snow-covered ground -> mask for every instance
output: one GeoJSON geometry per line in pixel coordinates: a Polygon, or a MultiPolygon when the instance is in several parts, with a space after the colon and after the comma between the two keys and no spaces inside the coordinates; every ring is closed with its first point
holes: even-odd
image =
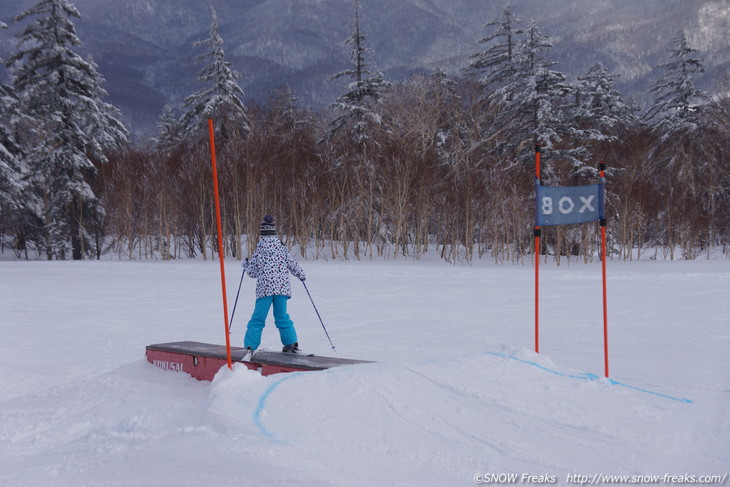
{"type": "MultiPolygon", "coordinates": [[[[265,377],[239,366],[221,370],[213,383],[197,381],[184,374],[157,369],[144,359],[145,345],[184,340],[225,343],[218,263],[195,261],[159,262],[0,262],[0,486],[417,486],[476,485],[517,473],[516,484],[557,483],[610,479],[593,476],[658,476],[658,484],[670,485],[685,476],[727,475],[730,469],[730,260],[609,262],[610,381],[604,380],[600,263],[541,267],[541,354],[534,354],[533,267],[492,265],[454,266],[441,262],[301,262],[308,275],[307,283],[337,349],[333,353],[303,287],[296,281],[290,307],[302,346],[309,352],[377,361],[371,364],[265,377]]],[[[240,346],[253,301],[253,281],[245,278],[234,322],[232,344],[240,346]]],[[[237,262],[229,261],[227,280],[231,308],[241,275],[237,262]]],[[[275,327],[269,322],[262,347],[279,348],[275,327]]]]}

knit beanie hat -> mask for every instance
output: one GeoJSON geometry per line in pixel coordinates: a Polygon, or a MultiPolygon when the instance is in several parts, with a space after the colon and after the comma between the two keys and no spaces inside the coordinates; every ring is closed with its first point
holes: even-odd
{"type": "Polygon", "coordinates": [[[273,219],[272,215],[266,215],[260,225],[260,236],[273,236],[277,235],[276,224],[273,219]]]}

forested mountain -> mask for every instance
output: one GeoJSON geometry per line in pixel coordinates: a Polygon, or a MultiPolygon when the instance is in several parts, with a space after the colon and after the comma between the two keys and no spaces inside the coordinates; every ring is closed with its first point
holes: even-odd
{"type": "MultiPolygon", "coordinates": [[[[209,29],[209,4],[217,10],[226,54],[234,69],[243,74],[240,82],[248,102],[265,99],[277,86],[289,85],[299,104],[319,109],[330,103],[342,92],[342,83],[326,82],[329,76],[347,67],[348,59],[343,42],[351,31],[352,0],[175,0],[75,0],[81,18],[75,22],[82,45],[79,52],[92,55],[105,79],[110,102],[119,108],[131,132],[151,132],[165,104],[181,109],[184,97],[197,89],[194,41],[205,37],[209,29]]],[[[700,86],[711,93],[720,90],[723,74],[729,72],[730,48],[726,35],[730,30],[730,5],[727,1],[695,0],[516,0],[511,2],[516,16],[524,21],[525,26],[534,21],[553,43],[552,56],[558,63],[556,69],[575,79],[598,61],[618,75],[617,87],[626,97],[632,95],[642,107],[650,102],[649,85],[656,76],[653,69],[665,59],[667,42],[682,29],[691,45],[702,53],[706,72],[697,80],[700,86]]],[[[452,76],[461,74],[485,33],[484,25],[498,16],[505,2],[477,0],[362,0],[361,26],[374,53],[374,61],[387,79],[396,80],[415,72],[433,73],[439,67],[452,76]]],[[[0,58],[8,58],[13,49],[14,35],[20,27],[12,23],[14,17],[34,4],[35,0],[3,0],[0,4],[0,19],[11,27],[0,32],[0,58]]]]}

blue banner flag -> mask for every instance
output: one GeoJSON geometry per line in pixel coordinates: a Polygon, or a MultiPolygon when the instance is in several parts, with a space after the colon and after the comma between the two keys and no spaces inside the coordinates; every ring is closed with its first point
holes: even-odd
{"type": "Polygon", "coordinates": [[[603,191],[603,183],[581,186],[550,186],[536,185],[536,226],[543,226],[573,224],[605,219],[603,191]]]}

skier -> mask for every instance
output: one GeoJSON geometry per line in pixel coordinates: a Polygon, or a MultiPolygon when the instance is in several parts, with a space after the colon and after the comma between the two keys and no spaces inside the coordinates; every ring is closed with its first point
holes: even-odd
{"type": "Polygon", "coordinates": [[[300,351],[295,328],[291,319],[287,312],[287,300],[291,298],[290,272],[302,281],[306,280],[306,275],[277,236],[276,225],[271,215],[266,215],[260,225],[260,238],[251,260],[246,259],[241,265],[250,276],[257,279],[255,308],[252,317],[248,323],[244,341],[245,352],[242,360],[248,360],[259,346],[269,310],[273,305],[275,324],[279,331],[284,352],[296,353],[300,351]]]}

